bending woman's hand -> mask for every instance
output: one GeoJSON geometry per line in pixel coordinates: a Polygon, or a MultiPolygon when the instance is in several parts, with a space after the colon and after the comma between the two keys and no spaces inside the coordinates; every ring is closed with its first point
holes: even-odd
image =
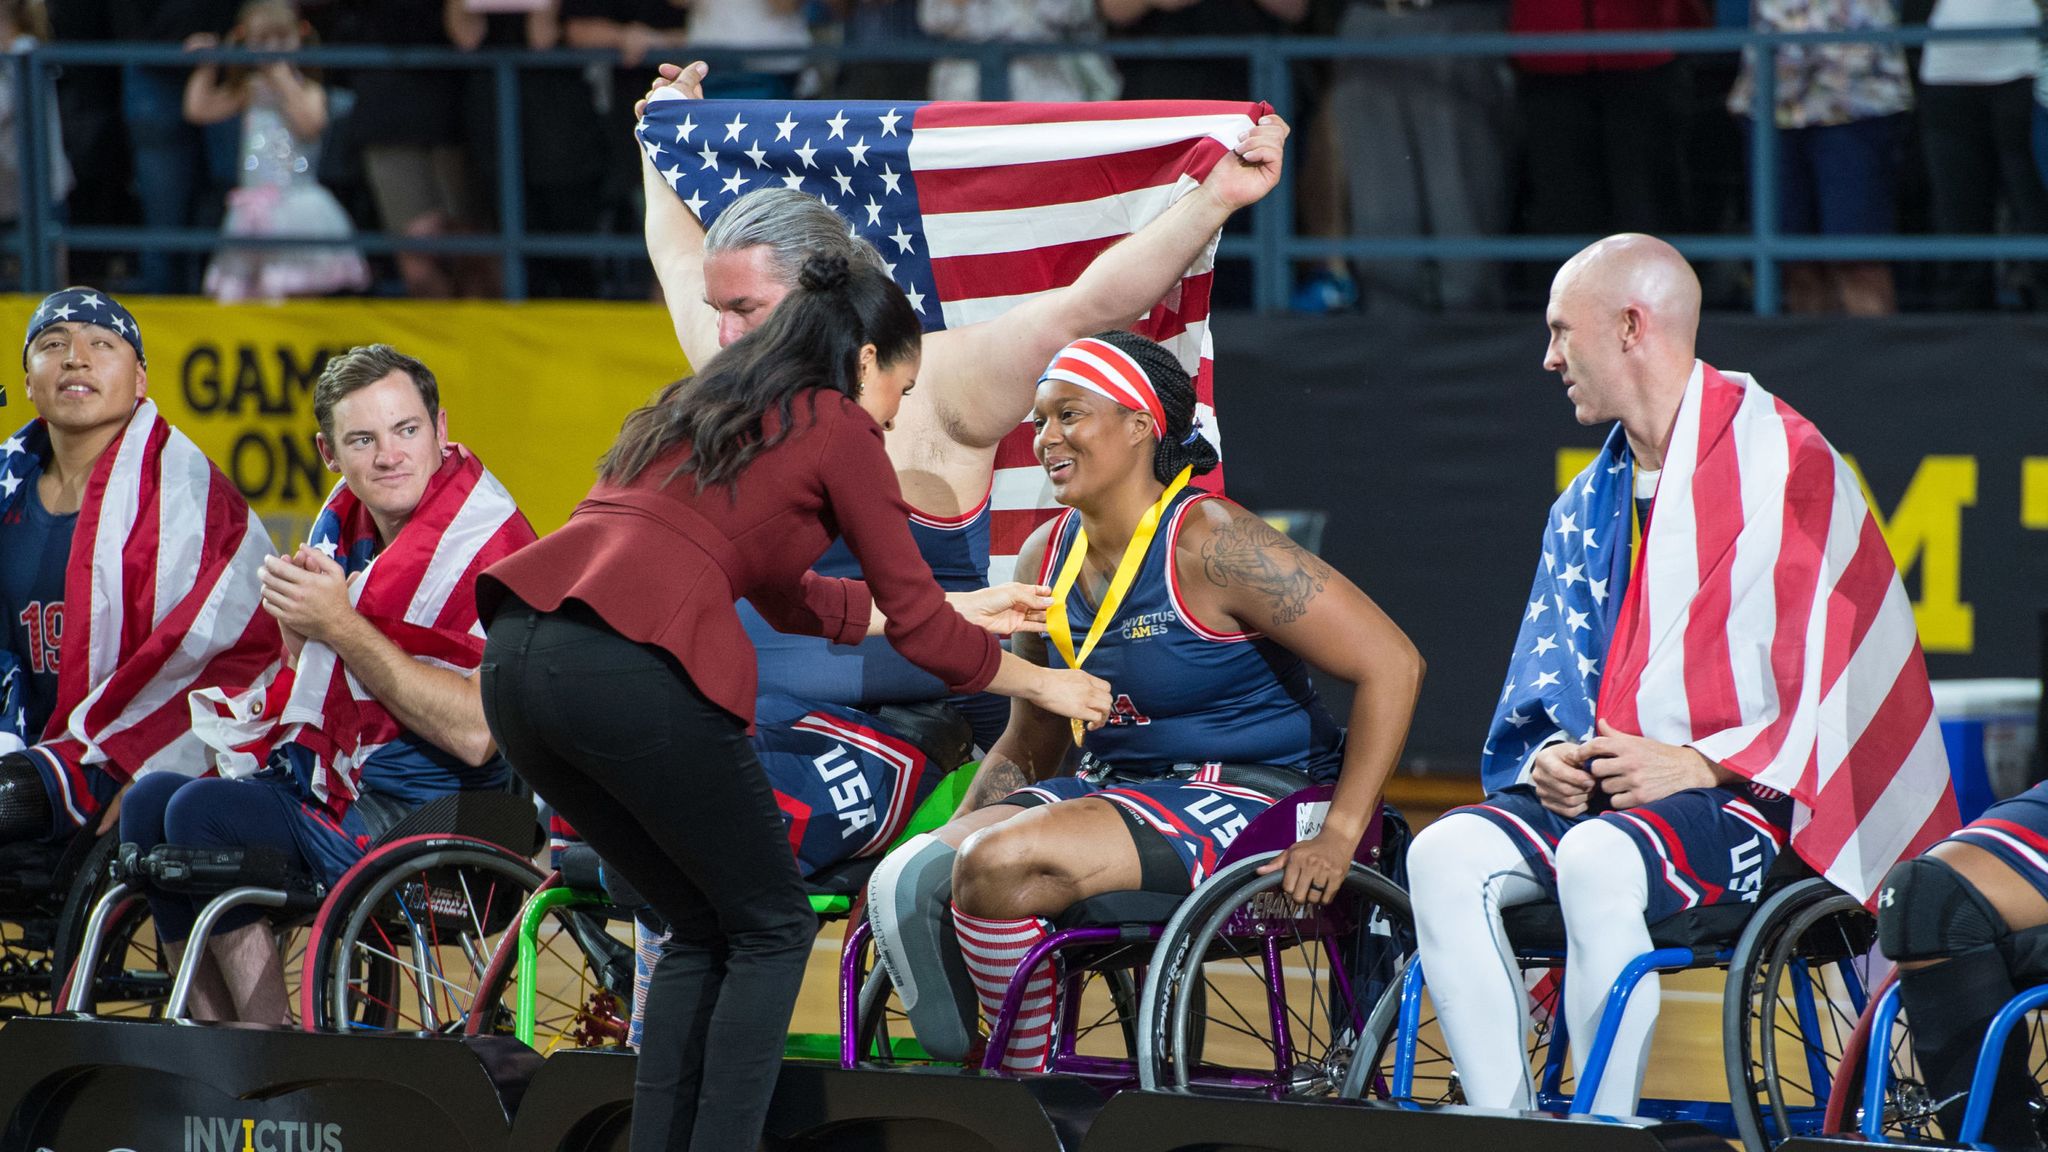
{"type": "Polygon", "coordinates": [[[1112,705],[1110,686],[1107,682],[1084,671],[1073,669],[1054,669],[1031,666],[1036,673],[1025,698],[1043,710],[1065,717],[1085,721],[1089,730],[1100,728],[1106,721],[1112,705]]]}
{"type": "Polygon", "coordinates": [[[1011,582],[983,589],[946,593],[946,600],[972,624],[999,637],[1021,632],[1046,632],[1046,609],[1052,604],[1049,587],[1019,582],[1011,582]]]}

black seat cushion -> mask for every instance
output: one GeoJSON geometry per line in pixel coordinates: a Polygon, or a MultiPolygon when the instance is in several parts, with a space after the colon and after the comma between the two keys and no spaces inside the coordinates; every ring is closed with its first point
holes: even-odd
{"type": "Polygon", "coordinates": [[[2014,932],[2001,946],[2008,958],[2015,984],[2022,986],[2035,985],[2048,982],[2048,925],[2014,932]]]}
{"type": "Polygon", "coordinates": [[[468,790],[443,795],[407,813],[375,839],[379,846],[414,836],[440,834],[464,836],[494,844],[525,856],[538,849],[541,833],[538,813],[531,800],[506,790],[468,790]]]}
{"type": "Polygon", "coordinates": [[[1162,924],[1171,917],[1187,896],[1144,891],[1120,891],[1101,895],[1078,902],[1054,918],[1055,928],[1062,929],[1082,927],[1162,924]]]}
{"type": "MultiPolygon", "coordinates": [[[[1738,902],[1690,909],[1650,925],[1651,944],[1657,948],[1688,948],[1704,950],[1732,947],[1758,905],[1738,902]]],[[[1513,906],[1503,911],[1503,922],[1508,938],[1518,952],[1564,952],[1566,945],[1565,928],[1560,906],[1552,901],[1513,906]]]]}
{"type": "Polygon", "coordinates": [[[949,772],[966,763],[972,754],[974,744],[971,726],[962,713],[944,702],[881,705],[872,711],[877,719],[916,744],[933,764],[943,772],[949,772]]]}
{"type": "Polygon", "coordinates": [[[806,894],[816,896],[856,896],[864,889],[870,876],[880,861],[880,857],[869,857],[838,862],[823,869],[806,879],[806,894]]]}

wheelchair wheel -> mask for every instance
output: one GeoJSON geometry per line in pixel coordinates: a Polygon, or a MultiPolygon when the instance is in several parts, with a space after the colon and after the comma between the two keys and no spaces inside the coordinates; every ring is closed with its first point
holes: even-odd
{"type": "Polygon", "coordinates": [[[307,975],[301,995],[301,1026],[323,1031],[415,1030],[453,1033],[462,1029],[501,937],[515,932],[520,910],[544,878],[527,858],[500,846],[471,838],[432,834],[402,839],[378,848],[350,869],[334,887],[317,914],[307,944],[307,975]]]}
{"type": "Polygon", "coordinates": [[[1392,1034],[1390,1021],[1377,1020],[1412,951],[1412,919],[1406,893],[1380,873],[1354,863],[1329,906],[1297,905],[1278,890],[1283,874],[1256,875],[1274,853],[1239,860],[1202,885],[1169,922],[1153,955],[1141,998],[1138,1069],[1144,1087],[1263,1095],[1276,1098],[1336,1095],[1351,1077],[1357,1057],[1378,1058],[1392,1034]]]}
{"type": "MultiPolygon", "coordinates": [[[[550,908],[540,919],[534,941],[538,963],[535,986],[533,1048],[545,1055],[561,1049],[621,1046],[625,1043],[633,988],[634,944],[614,934],[614,922],[631,932],[630,921],[615,922],[605,914],[608,905],[567,904],[550,908]]],[[[515,1035],[520,994],[516,961],[518,936],[516,929],[503,934],[479,987],[464,1031],[472,1035],[515,1035]]],[[[554,891],[552,876],[542,891],[554,891]]]]}
{"type": "Polygon", "coordinates": [[[1765,1152],[1788,1136],[1819,1131],[1835,1073],[1869,995],[1876,938],[1876,920],[1857,900],[1820,879],[1807,879],[1787,887],[1763,902],[1730,957],[1728,989],[1724,997],[1724,1050],[1733,1116],[1742,1142],[1749,1152],[1765,1152]]]}

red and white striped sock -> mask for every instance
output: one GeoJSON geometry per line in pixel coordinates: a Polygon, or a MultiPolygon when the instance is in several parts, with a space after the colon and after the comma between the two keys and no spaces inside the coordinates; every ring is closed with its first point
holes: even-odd
{"type": "MultiPolygon", "coordinates": [[[[992,1030],[1010,983],[1027,951],[1051,933],[1050,923],[1040,918],[1002,919],[981,918],[964,912],[955,904],[952,911],[957,937],[986,1019],[992,1030]]],[[[1007,1051],[1003,1054],[1002,1067],[1010,1072],[1041,1072],[1048,1064],[1056,1003],[1054,965],[1049,958],[1029,977],[1007,1051]]]]}

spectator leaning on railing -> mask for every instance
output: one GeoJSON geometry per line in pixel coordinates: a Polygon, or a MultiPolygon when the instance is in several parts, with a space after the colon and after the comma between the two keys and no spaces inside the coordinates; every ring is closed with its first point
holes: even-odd
{"type": "MultiPolygon", "coordinates": [[[[1505,233],[1511,216],[1511,76],[1498,57],[1352,59],[1339,63],[1329,94],[1349,188],[1353,233],[1364,237],[1478,237],[1505,233]]],[[[1467,310],[1498,307],[1502,302],[1499,266],[1473,260],[1424,261],[1400,260],[1360,264],[1359,275],[1367,308],[1467,310]]],[[[1339,21],[1338,34],[1357,39],[1505,30],[1507,15],[1505,0],[1351,0],[1339,21]]]]}
{"type": "MultiPolygon", "coordinates": [[[[591,89],[581,68],[531,67],[518,70],[521,165],[527,233],[595,233],[603,206],[592,190],[605,164],[607,138],[597,113],[591,89]]],[[[444,16],[450,41],[466,52],[481,48],[547,51],[561,46],[560,0],[535,0],[524,13],[503,12],[504,4],[482,0],[445,0],[444,16]]],[[[595,267],[589,259],[529,259],[532,295],[587,297],[595,291],[595,267]]],[[[469,140],[496,140],[496,75],[487,68],[469,73],[464,105],[469,140]]],[[[500,164],[494,148],[471,157],[481,205],[496,205],[500,164]]]]}
{"type": "MultiPolygon", "coordinates": [[[[20,169],[22,120],[27,109],[19,107],[18,57],[35,47],[45,36],[42,5],[27,0],[0,0],[0,81],[0,228],[16,226],[25,212],[25,173],[20,169]]],[[[54,212],[61,213],[63,204],[75,183],[73,171],[66,157],[55,89],[53,85],[45,90],[46,114],[45,159],[48,202],[54,212]]]]}
{"type": "MultiPolygon", "coordinates": [[[[375,204],[381,231],[408,236],[428,237],[475,230],[480,215],[471,186],[471,159],[462,142],[461,98],[465,81],[454,69],[358,69],[348,78],[357,98],[347,129],[361,153],[364,175],[375,204]]],[[[442,11],[430,0],[350,0],[336,16],[336,41],[398,48],[447,46],[442,11]]],[[[408,297],[439,298],[460,295],[478,260],[404,251],[395,260],[408,297]]]]}
{"type": "MultiPolygon", "coordinates": [[[[1094,0],[919,0],[919,23],[929,35],[951,41],[1065,44],[1100,40],[1101,24],[1094,0]]],[[[1117,99],[1122,87],[1119,75],[1107,58],[1096,52],[1067,52],[1059,54],[1012,57],[1008,73],[1010,100],[1051,102],[1117,99]]],[[[930,93],[935,100],[974,100],[982,91],[979,65],[973,60],[949,59],[933,63],[930,93]]]]}
{"type": "MultiPolygon", "coordinates": [[[[2013,232],[2033,234],[2048,232],[2048,194],[2030,156],[2035,85],[2040,49],[2033,39],[1933,41],[1921,52],[1919,110],[1922,148],[1932,192],[1932,229],[1938,232],[1981,234],[1996,231],[2002,205],[2013,232]]],[[[2041,13],[2034,0],[1937,0],[1927,22],[1931,28],[2012,27],[2040,24],[2041,13]]],[[[1942,309],[1989,309],[1996,303],[1992,266],[1982,261],[1943,264],[1937,275],[1936,301],[1942,309]]],[[[2035,303],[2048,288],[2041,265],[2031,265],[2035,303]]]]}
{"type": "MultiPolygon", "coordinates": [[[[1903,52],[1897,45],[1854,42],[1778,46],[1774,54],[1779,171],[1778,226],[1780,232],[1854,235],[1889,234],[1895,230],[1895,141],[1913,97],[1903,52]]],[[[1784,266],[1785,303],[1789,312],[1882,315],[1896,310],[1890,266],[1879,261],[1787,262],[1784,266]]],[[[1811,32],[1891,29],[1897,22],[1890,0],[1755,0],[1752,27],[1765,32],[1811,32]]],[[[1740,118],[1752,115],[1755,51],[1745,52],[1743,69],[1728,99],[1728,109],[1740,118]]]]}
{"type": "MultiPolygon", "coordinates": [[[[188,68],[128,65],[122,69],[122,110],[132,148],[135,193],[145,227],[174,228],[217,224],[220,199],[210,193],[231,185],[236,132],[231,124],[203,131],[187,123],[182,114],[183,88],[188,68]]],[[[116,41],[180,44],[194,35],[223,35],[235,22],[239,0],[110,0],[108,16],[116,41]]],[[[199,287],[198,262],[188,254],[145,249],[140,255],[140,288],[147,293],[193,292],[199,287]]]]}
{"type": "MultiPolygon", "coordinates": [[[[1512,59],[1517,72],[1517,100],[1526,124],[1525,156],[1528,178],[1527,228],[1533,233],[1588,234],[1617,231],[1658,233],[1678,228],[1686,218],[1683,132],[1688,81],[1686,65],[1671,51],[1627,53],[1518,55],[1512,59]]],[[[1707,22],[1697,0],[1510,0],[1510,30],[1519,33],[1605,32],[1696,27],[1707,22]]]]}

